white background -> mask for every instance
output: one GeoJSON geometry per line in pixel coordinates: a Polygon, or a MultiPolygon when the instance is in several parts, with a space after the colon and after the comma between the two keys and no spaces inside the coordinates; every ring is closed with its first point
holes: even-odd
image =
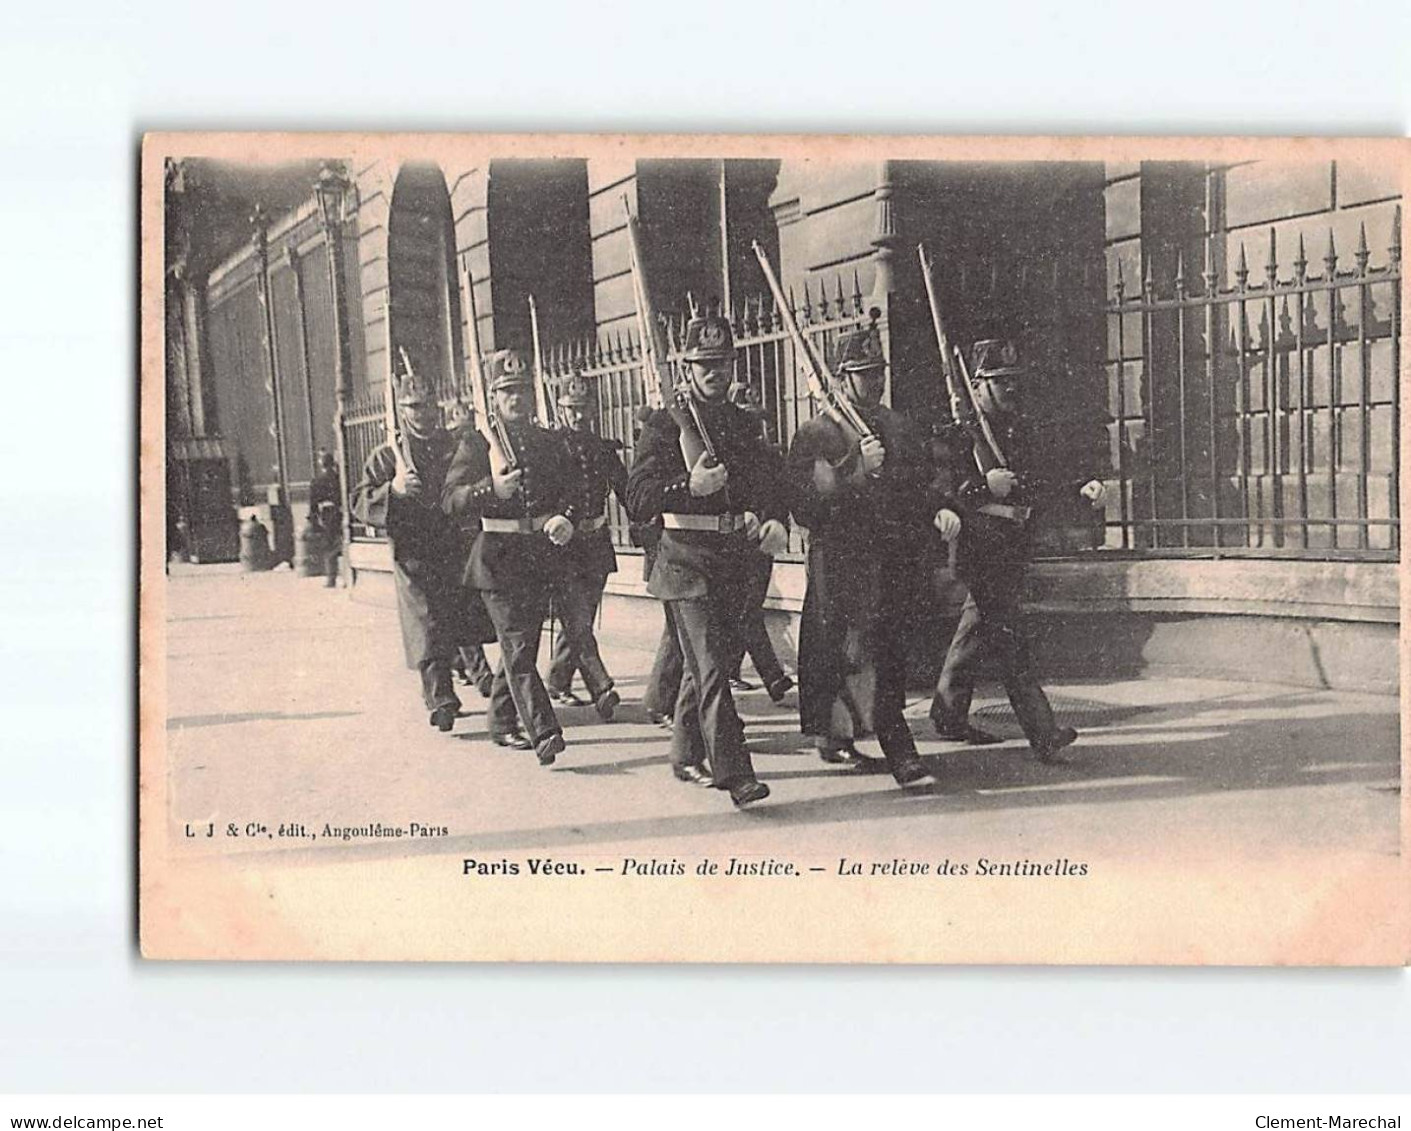
{"type": "Polygon", "coordinates": [[[0,450],[7,473],[0,499],[0,1091],[803,1089],[1017,1091],[1376,1091],[1411,1088],[1411,979],[1403,972],[1184,970],[211,966],[143,963],[136,957],[133,921],[136,176],[139,132],[148,128],[553,129],[916,132],[1406,133],[1411,110],[1408,9],[1404,2],[1019,4],[740,3],[384,4],[365,16],[350,4],[47,2],[6,4],[0,23],[0,450]]]}

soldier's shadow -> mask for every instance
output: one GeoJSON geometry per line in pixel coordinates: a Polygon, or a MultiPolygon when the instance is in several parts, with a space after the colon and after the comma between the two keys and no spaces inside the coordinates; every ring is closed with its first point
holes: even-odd
{"type": "MultiPolygon", "coordinates": [[[[767,802],[744,811],[635,817],[558,827],[504,831],[456,840],[467,849],[521,849],[710,834],[744,834],[770,827],[911,818],[931,810],[939,814],[1109,805],[1117,802],[1156,801],[1208,794],[1362,783],[1375,790],[1394,789],[1399,769],[1398,718],[1393,712],[1330,710],[1327,696],[1291,692],[1287,695],[1190,703],[1151,711],[1139,724],[1091,731],[1088,744],[1071,748],[1074,765],[1048,766],[1030,759],[1021,741],[977,749],[920,739],[921,753],[939,780],[917,788],[898,789],[885,777],[794,762],[799,751],[773,749],[756,760],[762,780],[779,785],[791,779],[855,779],[859,788],[844,793],[790,800],[782,788],[767,802]],[[789,755],[785,767],[771,766],[776,754],[789,755]]],[[[615,773],[653,766],[660,757],[610,762],[598,772],[615,773]]],[[[865,847],[868,833],[860,827],[852,847],[865,847]]]]}

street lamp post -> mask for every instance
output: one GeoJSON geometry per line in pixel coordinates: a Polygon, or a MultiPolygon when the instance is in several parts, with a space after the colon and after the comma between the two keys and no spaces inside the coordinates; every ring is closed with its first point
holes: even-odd
{"type": "Polygon", "coordinates": [[[345,584],[352,584],[348,550],[351,544],[351,504],[344,424],[351,396],[351,359],[346,305],[345,301],[342,233],[349,190],[352,186],[340,163],[328,162],[321,170],[314,187],[325,236],[332,303],[335,344],[335,373],[336,383],[334,433],[341,494],[341,534],[343,549],[341,571],[345,584]]]}

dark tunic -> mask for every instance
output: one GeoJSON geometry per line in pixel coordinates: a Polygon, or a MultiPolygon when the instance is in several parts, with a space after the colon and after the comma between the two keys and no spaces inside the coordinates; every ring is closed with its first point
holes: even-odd
{"type": "MultiPolygon", "coordinates": [[[[701,405],[702,417],[719,456],[730,472],[727,489],[701,499],[691,494],[678,425],[667,410],[656,411],[643,426],[628,483],[628,510],[638,523],[655,523],[663,513],[713,515],[753,511],[761,520],[787,521],[788,505],[778,457],[760,437],[754,418],[732,404],[701,405]]],[[[697,599],[723,589],[743,590],[755,565],[758,545],[741,534],[725,535],[710,532],[663,529],[660,534],[648,586],[649,593],[663,600],[697,599]]]]}
{"type": "MultiPolygon", "coordinates": [[[[500,499],[492,489],[489,445],[477,431],[464,432],[445,478],[441,501],[445,513],[466,528],[477,529],[479,517],[510,518],[535,518],[561,515],[574,522],[580,517],[581,493],[575,467],[559,434],[527,422],[512,429],[512,439],[523,471],[519,489],[510,499],[500,499]]],[[[542,592],[562,574],[566,559],[564,549],[554,546],[542,530],[534,533],[480,533],[474,540],[466,566],[466,584],[481,591],[542,592]]]]}
{"type": "MultiPolygon", "coordinates": [[[[604,439],[586,429],[582,431],[566,430],[560,433],[578,475],[582,497],[578,511],[581,521],[588,522],[604,515],[609,493],[614,493],[622,504],[626,507],[628,474],[620,456],[621,443],[604,439]]],[[[578,530],[566,550],[566,566],[577,577],[604,579],[618,567],[610,528],[605,524],[595,531],[578,530]]]]}
{"type": "Polygon", "coordinates": [[[439,430],[423,440],[407,437],[406,444],[424,488],[417,498],[394,495],[391,488],[397,462],[391,446],[384,443],[369,456],[352,497],[352,512],[362,523],[386,530],[391,544],[403,641],[408,666],[415,669],[430,661],[450,661],[459,645],[495,639],[483,611],[465,600],[460,583],[467,553],[466,538],[438,506],[454,448],[451,436],[439,430]]]}
{"type": "MultiPolygon", "coordinates": [[[[879,679],[904,680],[906,654],[917,596],[926,588],[930,562],[939,538],[932,525],[935,512],[950,503],[948,475],[936,473],[922,428],[884,405],[862,412],[887,452],[879,476],[865,477],[858,473],[858,445],[832,420],[822,416],[800,427],[786,460],[796,520],[809,529],[806,594],[800,630],[799,667],[801,728],[805,734],[836,739],[860,738],[878,732],[879,679]],[[820,460],[833,469],[831,480],[819,481],[820,460]]],[[[905,690],[900,686],[884,689],[896,701],[905,690]]]]}

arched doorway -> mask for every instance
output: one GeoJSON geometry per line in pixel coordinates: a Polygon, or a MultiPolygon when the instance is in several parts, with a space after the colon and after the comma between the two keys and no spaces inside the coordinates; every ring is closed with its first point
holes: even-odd
{"type": "Polygon", "coordinates": [[[532,341],[528,305],[529,295],[535,297],[544,347],[578,344],[594,332],[594,307],[587,162],[580,159],[529,160],[505,159],[490,162],[486,204],[489,236],[489,257],[496,345],[528,350],[532,341]]]}
{"type": "Polygon", "coordinates": [[[403,350],[417,372],[429,377],[441,391],[449,394],[458,384],[463,357],[461,303],[457,278],[453,216],[443,171],[436,164],[408,163],[399,170],[392,192],[388,223],[388,289],[391,310],[390,333],[393,359],[399,372],[403,350]]]}

